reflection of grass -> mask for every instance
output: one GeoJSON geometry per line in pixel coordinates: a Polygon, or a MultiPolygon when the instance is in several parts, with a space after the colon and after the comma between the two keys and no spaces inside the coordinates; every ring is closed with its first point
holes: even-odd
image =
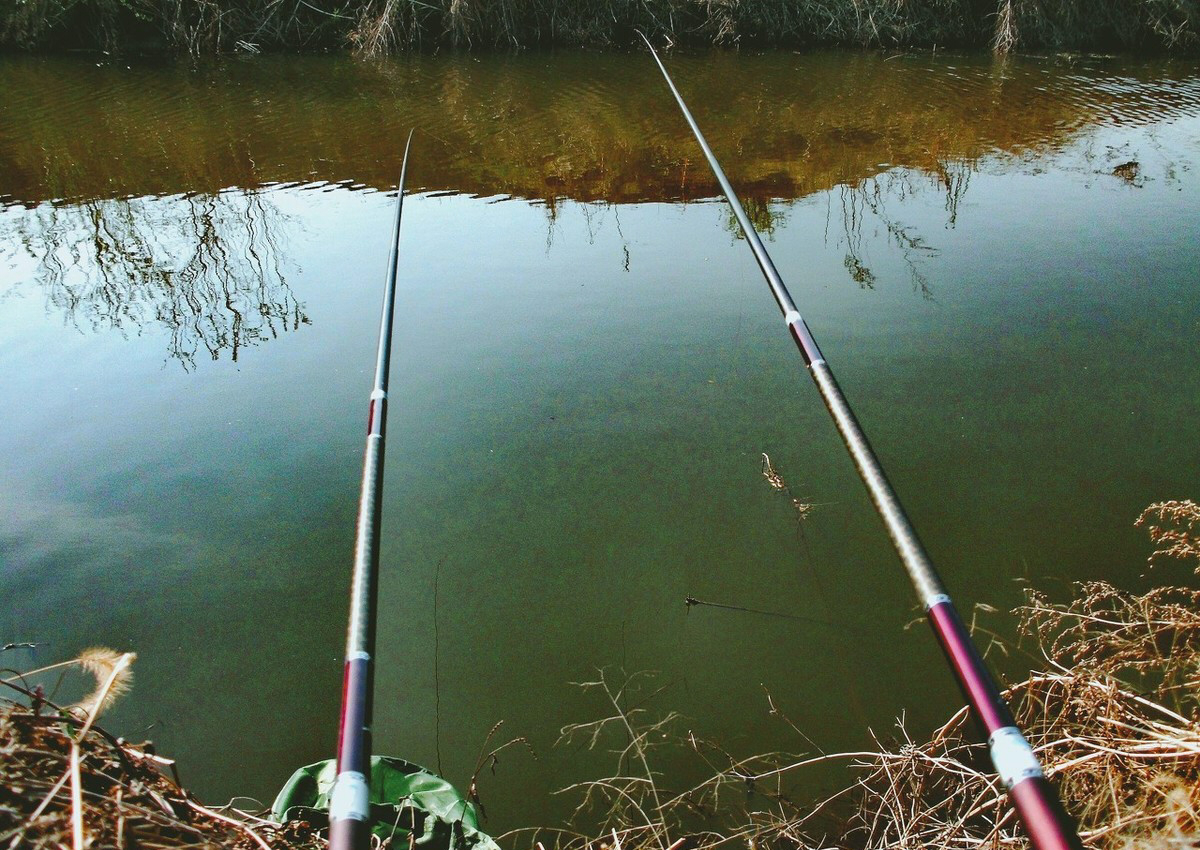
{"type": "MultiPolygon", "coordinates": [[[[229,186],[254,187],[267,182],[351,181],[381,189],[392,188],[397,168],[396,140],[417,125],[413,186],[483,195],[627,201],[716,197],[720,193],[668,95],[640,56],[514,56],[411,58],[396,62],[359,63],[326,58],[261,58],[217,68],[100,68],[50,60],[7,59],[0,63],[0,89],[17,95],[0,107],[21,133],[0,135],[3,190],[19,201],[219,191],[229,186]]],[[[959,163],[996,151],[1018,152],[1061,144],[1085,126],[1121,120],[1127,110],[1144,119],[1161,97],[1163,111],[1180,107],[1144,69],[1112,69],[1131,78],[1119,86],[1094,85],[1045,64],[958,58],[952,71],[927,57],[887,58],[873,54],[717,55],[672,58],[672,69],[743,199],[769,213],[769,200],[799,197],[905,166],[949,177],[959,163]]]]}
{"type": "Polygon", "coordinates": [[[245,349],[310,322],[285,280],[279,240],[281,215],[264,193],[227,193],[166,199],[127,199],[85,202],[71,207],[48,204],[11,219],[16,223],[9,244],[19,247],[36,262],[35,279],[49,303],[77,328],[138,333],[153,326],[167,330],[169,355],[191,370],[200,355],[215,360],[225,355],[236,361],[245,349]]]}

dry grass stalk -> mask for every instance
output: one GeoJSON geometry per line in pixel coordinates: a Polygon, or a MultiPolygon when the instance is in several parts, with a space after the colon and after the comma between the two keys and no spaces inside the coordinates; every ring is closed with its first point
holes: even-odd
{"type": "MultiPolygon", "coordinates": [[[[577,684],[584,690],[601,692],[608,711],[600,720],[564,726],[560,733],[560,745],[581,741],[592,751],[614,737],[621,744],[612,751],[616,757],[617,775],[570,786],[559,792],[579,795],[574,819],[597,818],[603,824],[602,837],[595,842],[595,847],[610,850],[620,846],[669,850],[680,846],[672,834],[676,824],[665,805],[659,789],[659,775],[649,766],[652,750],[674,740],[670,732],[679,717],[673,712],[655,720],[649,719],[648,710],[640,705],[660,691],[644,694],[639,689],[653,674],[635,674],[618,685],[611,682],[602,670],[599,680],[577,684]],[[609,836],[614,840],[612,846],[606,842],[609,836]]],[[[558,833],[554,846],[594,845],[583,835],[558,833]]]]}
{"type": "Polygon", "coordinates": [[[84,850],[85,838],[83,819],[82,782],[80,763],[80,742],[89,732],[102,710],[108,706],[121,694],[127,692],[130,686],[132,662],[136,659],[136,653],[120,653],[104,648],[92,648],[83,652],[79,657],[80,665],[96,677],[97,688],[72,710],[83,713],[85,722],[82,728],[70,741],[69,772],[71,783],[73,850],[84,850]]]}
{"type": "Polygon", "coordinates": [[[94,647],[85,650],[74,658],[25,672],[17,676],[0,681],[4,684],[13,685],[19,682],[25,682],[47,672],[72,666],[77,666],[93,676],[95,683],[93,690],[76,704],[70,706],[69,710],[90,723],[119,698],[129,691],[132,684],[132,664],[136,659],[136,653],[121,653],[105,647],[94,647]]]}
{"type": "Polygon", "coordinates": [[[79,655],[77,660],[81,667],[93,675],[96,681],[95,689],[75,705],[70,708],[86,718],[89,725],[118,699],[130,690],[132,683],[132,664],[136,659],[136,653],[119,653],[113,650],[101,647],[86,649],[79,655]]]}
{"type": "Polygon", "coordinates": [[[1150,539],[1157,547],[1147,561],[1153,566],[1160,558],[1172,558],[1187,561],[1195,561],[1196,572],[1200,575],[1200,506],[1190,500],[1175,500],[1151,504],[1142,513],[1134,524],[1140,527],[1147,524],[1150,539]]]}
{"type": "Polygon", "coordinates": [[[1015,0],[1001,0],[996,15],[996,21],[992,44],[993,51],[1001,56],[1009,53],[1016,47],[1018,40],[1018,35],[1016,27],[1016,15],[1013,5],[1015,0]]]}
{"type": "Polygon", "coordinates": [[[349,35],[350,41],[361,54],[368,57],[376,57],[388,54],[394,51],[398,44],[398,36],[396,31],[397,9],[397,0],[385,0],[378,9],[373,3],[366,3],[361,7],[355,27],[349,35]]]}

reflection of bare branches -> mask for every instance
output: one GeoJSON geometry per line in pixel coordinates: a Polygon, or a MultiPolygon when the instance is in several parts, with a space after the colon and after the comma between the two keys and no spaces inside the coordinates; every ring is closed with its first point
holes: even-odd
{"type": "Polygon", "coordinates": [[[538,204],[544,204],[546,211],[546,254],[549,255],[554,246],[556,235],[562,232],[563,222],[559,214],[566,210],[578,210],[582,217],[587,245],[594,245],[606,225],[609,213],[611,212],[617,236],[620,241],[623,255],[622,270],[629,273],[631,259],[628,239],[621,229],[619,205],[602,201],[576,202],[552,196],[538,204]]]}
{"type": "Polygon", "coordinates": [[[870,268],[864,265],[859,257],[851,253],[847,253],[844,259],[844,264],[852,279],[863,289],[874,289],[876,281],[875,275],[870,268]]]}
{"type": "MultiPolygon", "coordinates": [[[[922,267],[924,259],[937,255],[937,249],[927,243],[914,227],[902,224],[888,214],[884,199],[890,195],[902,203],[919,188],[913,180],[914,171],[897,169],[840,188],[843,228],[847,242],[847,251],[844,264],[852,279],[862,288],[873,289],[878,278],[863,260],[863,229],[868,213],[881,223],[888,236],[888,241],[899,249],[903,261],[908,268],[914,291],[927,299],[932,299],[933,293],[922,267]]],[[[965,161],[957,164],[939,163],[933,179],[946,193],[947,227],[954,227],[958,206],[969,184],[970,164],[965,161]]]]}
{"type": "Polygon", "coordinates": [[[956,224],[959,203],[967,191],[974,166],[973,162],[966,160],[935,160],[935,176],[946,192],[945,203],[945,209],[947,213],[947,228],[953,228],[956,224]]]}
{"type": "MultiPolygon", "coordinates": [[[[786,207],[782,204],[777,204],[773,207],[770,198],[748,195],[739,199],[747,216],[757,232],[762,236],[772,238],[775,232],[786,220],[786,207]]],[[[738,239],[745,239],[732,207],[728,207],[725,227],[738,239]]]]}
{"type": "Polygon", "coordinates": [[[212,195],[87,201],[76,206],[43,205],[16,219],[19,243],[37,264],[35,279],[44,289],[48,304],[63,311],[67,322],[80,329],[138,331],[155,324],[168,330],[168,353],[190,371],[201,350],[217,361],[225,351],[235,362],[243,349],[310,322],[286,281],[279,241],[282,215],[263,193],[228,192],[212,195]]]}

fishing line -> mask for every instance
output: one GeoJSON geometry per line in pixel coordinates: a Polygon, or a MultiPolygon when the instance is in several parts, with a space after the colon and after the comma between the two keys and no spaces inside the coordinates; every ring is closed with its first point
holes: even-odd
{"type": "MultiPolygon", "coordinates": [[[[828,503],[813,503],[797,499],[788,484],[774,466],[767,452],[762,452],[761,473],[773,489],[786,495],[795,509],[796,534],[802,549],[801,568],[797,573],[802,577],[807,575],[823,609],[827,611],[834,611],[821,576],[823,571],[817,567],[804,527],[808,517],[814,509],[828,503]]],[[[860,726],[869,727],[872,723],[865,709],[861,691],[845,653],[840,651],[840,645],[835,645],[830,655],[835,665],[840,668],[850,704],[860,726]]],[[[832,622],[823,621],[828,628],[831,635],[837,639],[841,636],[841,630],[832,622]]]]}
{"type": "Polygon", "coordinates": [[[692,607],[703,606],[717,608],[737,612],[780,618],[832,627],[833,623],[825,620],[781,612],[771,611],[730,604],[701,600],[688,594],[684,601],[689,613],[692,607]]]}
{"type": "Polygon", "coordinates": [[[435,747],[438,775],[444,776],[440,743],[440,682],[439,659],[440,643],[438,615],[440,570],[445,559],[441,558],[437,563],[435,567],[433,602],[434,650],[435,709],[435,747]]]}

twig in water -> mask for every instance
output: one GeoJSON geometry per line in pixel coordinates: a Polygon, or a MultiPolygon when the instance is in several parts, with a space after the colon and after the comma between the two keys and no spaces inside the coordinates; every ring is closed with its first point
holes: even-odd
{"type": "Polygon", "coordinates": [[[801,521],[808,517],[816,505],[810,502],[806,502],[796,498],[782,477],[774,467],[768,455],[765,451],[762,455],[762,473],[772,488],[787,495],[797,513],[797,520],[801,521]]]}

